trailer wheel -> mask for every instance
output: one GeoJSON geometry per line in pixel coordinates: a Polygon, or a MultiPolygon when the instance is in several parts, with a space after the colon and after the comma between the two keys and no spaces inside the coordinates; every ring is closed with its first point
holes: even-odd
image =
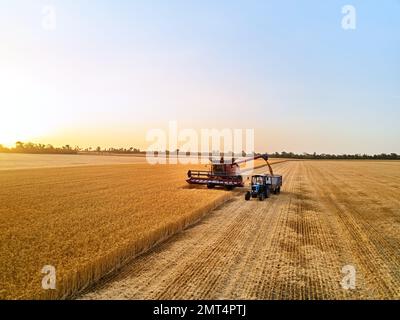
{"type": "Polygon", "coordinates": [[[259,196],[259,201],[264,201],[265,200],[265,196],[264,193],[260,193],[259,196]]]}
{"type": "Polygon", "coordinates": [[[213,189],[215,186],[215,185],[210,183],[208,184],[207,185],[208,190],[209,189],[213,189]]]}
{"type": "Polygon", "coordinates": [[[245,200],[248,201],[250,200],[251,196],[250,192],[247,192],[245,195],[245,200]]]}
{"type": "Polygon", "coordinates": [[[234,189],[234,187],[232,186],[225,186],[225,189],[228,191],[230,191],[234,189]]]}
{"type": "Polygon", "coordinates": [[[266,193],[265,197],[268,198],[270,197],[270,190],[269,187],[266,191],[266,193]]]}
{"type": "Polygon", "coordinates": [[[281,189],[282,188],[278,187],[277,192],[279,195],[281,193],[281,189]]]}

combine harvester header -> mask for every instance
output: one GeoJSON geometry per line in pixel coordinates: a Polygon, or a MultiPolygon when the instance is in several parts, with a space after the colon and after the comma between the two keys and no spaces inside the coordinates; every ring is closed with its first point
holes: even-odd
{"type": "Polygon", "coordinates": [[[264,159],[266,162],[272,175],[273,175],[272,168],[267,160],[269,159],[268,154],[264,154],[256,156],[250,158],[239,160],[234,159],[233,157],[231,161],[225,161],[224,156],[219,160],[214,160],[210,157],[211,165],[211,171],[191,170],[188,171],[188,179],[186,180],[189,184],[193,184],[206,185],[210,189],[219,186],[225,187],[227,190],[231,190],[237,187],[244,187],[244,183],[243,178],[241,174],[240,165],[249,161],[253,161],[259,159],[264,159]]]}

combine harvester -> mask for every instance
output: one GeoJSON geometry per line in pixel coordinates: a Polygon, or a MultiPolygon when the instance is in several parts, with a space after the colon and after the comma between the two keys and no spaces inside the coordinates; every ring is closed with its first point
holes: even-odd
{"type": "Polygon", "coordinates": [[[243,178],[241,174],[240,164],[243,164],[249,161],[253,161],[259,159],[264,159],[266,162],[269,169],[271,175],[273,176],[273,171],[271,166],[268,161],[269,158],[267,154],[264,154],[241,160],[235,160],[233,157],[231,161],[226,162],[223,157],[219,160],[214,160],[210,157],[211,165],[211,171],[191,170],[188,171],[188,178],[186,181],[190,184],[208,185],[206,186],[211,189],[217,186],[223,187],[228,190],[232,190],[237,187],[244,187],[244,183],[243,178]]]}

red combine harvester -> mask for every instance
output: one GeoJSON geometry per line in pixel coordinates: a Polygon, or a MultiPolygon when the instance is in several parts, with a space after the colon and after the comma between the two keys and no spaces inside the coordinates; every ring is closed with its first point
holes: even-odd
{"type": "Polygon", "coordinates": [[[232,161],[226,162],[223,157],[219,160],[214,160],[210,158],[211,164],[211,171],[188,170],[188,178],[190,179],[185,180],[190,184],[194,184],[207,185],[208,188],[211,189],[217,186],[221,186],[227,188],[225,189],[231,190],[237,187],[244,187],[244,183],[243,178],[241,174],[240,165],[249,161],[253,161],[261,158],[266,161],[270,171],[273,176],[272,169],[268,162],[268,154],[264,154],[241,160],[238,161],[232,158],[232,161]]]}

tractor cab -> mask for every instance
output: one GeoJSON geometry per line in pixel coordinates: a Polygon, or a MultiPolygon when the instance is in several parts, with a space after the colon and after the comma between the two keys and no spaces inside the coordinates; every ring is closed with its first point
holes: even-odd
{"type": "Polygon", "coordinates": [[[253,176],[251,180],[251,190],[258,193],[260,188],[265,184],[265,177],[258,175],[257,176],[253,176]]]}
{"type": "Polygon", "coordinates": [[[253,187],[257,187],[265,184],[266,178],[266,176],[264,175],[255,175],[253,176],[252,177],[251,184],[253,187]]]}
{"type": "Polygon", "coordinates": [[[259,197],[260,201],[266,199],[264,198],[269,197],[269,190],[268,177],[265,175],[253,175],[251,179],[251,182],[250,191],[246,193],[246,200],[250,200],[250,198],[255,198],[259,197]]]}

